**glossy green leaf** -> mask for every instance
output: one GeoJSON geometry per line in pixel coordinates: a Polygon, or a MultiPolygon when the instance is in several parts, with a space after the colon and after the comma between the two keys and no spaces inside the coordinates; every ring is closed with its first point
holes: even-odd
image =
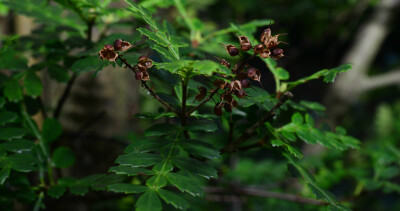
{"type": "Polygon", "coordinates": [[[172,142],[166,139],[154,138],[143,138],[127,146],[124,151],[125,153],[136,152],[143,152],[156,151],[161,149],[161,148],[166,146],[172,142]]]}
{"type": "Polygon", "coordinates": [[[72,194],[83,196],[84,195],[89,191],[89,187],[86,185],[73,185],[75,186],[71,186],[69,189],[72,194]]]}
{"type": "Polygon", "coordinates": [[[157,154],[143,153],[129,153],[119,156],[116,160],[116,162],[122,165],[128,165],[134,167],[145,167],[153,165],[161,161],[162,160],[161,156],[157,154]]]}
{"type": "Polygon", "coordinates": [[[76,73],[79,74],[85,73],[91,71],[99,71],[101,70],[109,64],[109,61],[105,60],[101,60],[98,56],[91,56],[81,59],[78,60],[72,65],[71,70],[76,73]]]}
{"type": "Polygon", "coordinates": [[[278,147],[284,145],[284,143],[280,140],[275,139],[271,141],[271,145],[274,147],[278,147]]]}
{"type": "Polygon", "coordinates": [[[9,176],[10,174],[11,169],[8,167],[3,167],[0,172],[0,185],[3,185],[9,176]]]}
{"type": "Polygon", "coordinates": [[[194,196],[200,197],[204,195],[204,191],[200,185],[191,179],[191,178],[180,173],[173,173],[171,172],[165,175],[169,183],[178,188],[180,191],[189,193],[190,194],[194,196]]]}
{"type": "Polygon", "coordinates": [[[213,178],[218,178],[217,172],[213,167],[195,159],[189,158],[178,157],[173,160],[174,164],[179,168],[182,170],[190,172],[206,178],[208,179],[213,178]]]}
{"type": "Polygon", "coordinates": [[[7,157],[8,165],[13,169],[20,172],[29,172],[35,170],[36,170],[37,159],[30,153],[24,152],[20,153],[18,153],[12,154],[7,157]]]}
{"type": "Polygon", "coordinates": [[[0,140],[9,140],[18,139],[22,138],[25,134],[25,130],[21,129],[23,128],[7,127],[9,128],[0,128],[0,140]]]}
{"type": "Polygon", "coordinates": [[[186,210],[189,206],[189,204],[185,199],[170,191],[160,189],[157,191],[160,197],[167,203],[172,205],[176,208],[182,210],[186,210]]]}
{"type": "Polygon", "coordinates": [[[296,133],[299,138],[307,143],[312,144],[316,144],[318,140],[317,137],[315,137],[311,130],[313,129],[305,125],[302,125],[297,128],[296,133]]]}
{"type": "Polygon", "coordinates": [[[74,163],[76,158],[75,157],[73,150],[67,147],[61,146],[63,147],[58,147],[54,152],[52,158],[54,165],[60,168],[66,168],[72,166],[74,163]]]}
{"type": "Polygon", "coordinates": [[[163,123],[165,124],[156,124],[152,126],[144,132],[145,136],[160,136],[170,134],[176,131],[177,131],[178,127],[175,125],[169,124],[163,123]]]}
{"type": "Polygon", "coordinates": [[[202,157],[210,159],[217,159],[220,157],[219,150],[216,149],[211,145],[207,143],[201,141],[195,140],[187,140],[183,141],[179,144],[184,150],[190,154],[198,157],[202,157]]]}
{"type": "Polygon", "coordinates": [[[351,64],[345,64],[338,67],[328,70],[326,75],[324,77],[324,82],[330,83],[329,82],[333,83],[335,78],[336,78],[337,74],[348,71],[349,70],[353,67],[352,66],[351,64]]]}
{"type": "Polygon", "coordinates": [[[127,166],[112,166],[114,167],[110,167],[109,172],[113,172],[117,174],[128,175],[126,176],[144,175],[151,175],[155,174],[155,172],[151,170],[142,168],[127,166]]]}
{"type": "Polygon", "coordinates": [[[13,79],[4,83],[3,91],[5,96],[9,101],[16,102],[22,100],[23,96],[22,89],[20,85],[19,86],[19,81],[15,79],[13,79]]]}
{"type": "Polygon", "coordinates": [[[291,122],[297,125],[304,123],[303,122],[303,118],[301,114],[299,113],[295,113],[292,117],[291,122]]]}
{"type": "Polygon", "coordinates": [[[192,121],[194,122],[190,122],[186,127],[187,130],[192,131],[200,131],[211,132],[215,132],[218,128],[218,127],[214,122],[208,121],[192,121]]]}
{"type": "Polygon", "coordinates": [[[289,79],[289,75],[288,71],[280,67],[279,66],[276,70],[276,73],[280,80],[285,80],[289,79]]]}
{"type": "Polygon", "coordinates": [[[35,145],[33,141],[25,140],[22,139],[18,140],[14,140],[2,143],[0,147],[8,151],[14,152],[18,152],[31,151],[34,147],[35,145]]]}
{"type": "Polygon", "coordinates": [[[44,120],[42,128],[42,136],[45,142],[49,143],[55,140],[61,135],[62,131],[62,127],[58,120],[51,118],[47,118],[49,119],[44,120]]]}
{"type": "Polygon", "coordinates": [[[316,102],[304,101],[300,101],[300,104],[311,110],[321,111],[325,111],[327,109],[324,106],[316,102]]]}
{"type": "Polygon", "coordinates": [[[35,98],[41,94],[43,89],[42,84],[40,79],[36,74],[36,73],[32,71],[28,71],[25,78],[24,83],[24,87],[26,91],[26,94],[30,96],[35,98]]]}
{"type": "Polygon", "coordinates": [[[47,71],[50,77],[58,82],[67,82],[69,79],[68,70],[63,67],[59,65],[51,64],[53,65],[48,66],[47,71]]]}
{"type": "Polygon", "coordinates": [[[3,126],[8,123],[14,122],[18,118],[17,114],[13,113],[15,112],[4,111],[0,113],[0,126],[3,126]]]}
{"type": "Polygon", "coordinates": [[[153,176],[148,179],[147,178],[146,185],[154,189],[158,189],[163,187],[167,185],[167,181],[164,175],[155,175],[153,176]]]}
{"type": "Polygon", "coordinates": [[[157,193],[155,190],[149,189],[142,195],[141,195],[136,203],[136,211],[157,211],[162,210],[162,205],[157,193]]]}
{"type": "Polygon", "coordinates": [[[64,196],[65,190],[66,192],[66,187],[64,186],[58,185],[54,185],[56,186],[52,186],[47,190],[47,194],[49,197],[56,198],[60,198],[63,194],[64,196]]]}
{"type": "Polygon", "coordinates": [[[110,191],[120,193],[130,194],[137,193],[141,193],[146,191],[147,189],[148,191],[148,187],[140,185],[136,185],[124,183],[117,183],[108,186],[108,191],[110,191]]]}

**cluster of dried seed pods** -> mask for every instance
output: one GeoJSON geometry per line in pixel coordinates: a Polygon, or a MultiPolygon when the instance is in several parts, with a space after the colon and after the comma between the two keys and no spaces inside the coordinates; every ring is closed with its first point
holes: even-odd
{"type": "MultiPolygon", "coordinates": [[[[114,41],[113,45],[109,44],[105,45],[99,52],[99,56],[101,59],[110,61],[115,62],[119,55],[116,51],[125,51],[134,46],[130,44],[130,43],[121,39],[118,39],[114,41]]],[[[146,70],[152,67],[153,63],[151,59],[150,59],[146,56],[140,56],[138,60],[138,65],[137,63],[138,71],[135,72],[135,78],[138,80],[146,81],[151,79],[150,78],[148,73],[146,70]]]]}
{"type": "MultiPolygon", "coordinates": [[[[213,82],[213,85],[219,89],[224,91],[220,96],[221,101],[214,106],[214,114],[221,116],[223,108],[228,112],[232,112],[232,108],[237,106],[238,104],[234,97],[243,98],[247,96],[247,94],[244,89],[250,87],[250,79],[260,82],[261,74],[259,70],[250,66],[245,62],[240,64],[236,64],[231,70],[235,76],[220,75],[223,79],[218,79],[213,82]]],[[[282,49],[278,48],[278,45],[282,42],[278,40],[280,34],[271,36],[271,30],[268,28],[263,31],[260,40],[263,44],[258,44],[253,47],[249,39],[245,36],[238,36],[240,44],[240,50],[245,51],[254,50],[254,55],[259,54],[263,58],[267,58],[269,57],[276,60],[284,56],[282,49]]],[[[239,48],[230,44],[226,45],[219,43],[224,46],[227,52],[231,56],[235,56],[239,55],[239,48]]],[[[207,93],[207,89],[204,87],[199,87],[199,92],[195,99],[200,101],[204,99],[207,93]]],[[[231,67],[230,63],[224,59],[216,58],[221,62],[219,63],[230,69],[231,67]]]]}
{"type": "Polygon", "coordinates": [[[118,39],[114,41],[114,45],[108,44],[103,47],[104,48],[99,51],[99,56],[101,59],[110,61],[115,62],[118,57],[118,53],[115,51],[125,51],[134,46],[130,44],[130,43],[121,39],[118,39]]]}

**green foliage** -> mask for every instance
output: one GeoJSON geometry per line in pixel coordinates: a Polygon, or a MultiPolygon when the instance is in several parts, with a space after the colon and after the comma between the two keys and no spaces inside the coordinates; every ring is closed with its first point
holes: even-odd
{"type": "MultiPolygon", "coordinates": [[[[227,178],[262,186],[263,182],[280,183],[288,172],[283,161],[274,162],[286,158],[290,169],[301,176],[304,186],[298,194],[323,200],[333,209],[347,210],[329,191],[324,189],[299,162],[308,155],[303,155],[303,145],[318,144],[333,151],[342,151],[359,148],[359,141],[349,135],[339,126],[334,132],[315,125],[313,117],[326,109],[316,102],[303,101],[297,102],[289,100],[284,93],[311,80],[322,78],[324,82],[333,82],[337,74],[349,70],[350,65],[318,71],[310,76],[291,82],[290,71],[278,66],[277,62],[271,58],[261,59],[274,78],[276,88],[270,92],[265,89],[254,85],[239,96],[242,84],[237,75],[242,61],[244,70],[250,66],[243,60],[259,56],[251,50],[229,60],[232,64],[232,69],[211,59],[202,59],[205,52],[218,56],[227,55],[219,44],[231,42],[230,33],[247,36],[253,44],[259,43],[255,33],[257,28],[272,24],[272,20],[256,20],[239,25],[232,23],[229,28],[211,32],[206,30],[203,22],[185,10],[191,5],[185,1],[145,1],[138,4],[128,1],[128,12],[112,9],[109,5],[112,1],[73,0],[69,1],[57,0],[50,4],[39,1],[2,1],[12,10],[35,18],[41,26],[26,39],[14,37],[7,38],[4,47],[0,51],[0,68],[6,70],[7,74],[0,74],[0,193],[13,194],[17,191],[25,191],[26,196],[15,194],[15,199],[8,199],[4,201],[20,200],[37,210],[42,208],[48,197],[60,200],[67,193],[82,196],[91,191],[106,191],[120,195],[125,194],[135,203],[136,210],[159,210],[169,207],[182,210],[196,209],[196,201],[203,201],[207,191],[203,186],[231,186],[227,178]],[[159,54],[146,57],[154,67],[150,70],[151,80],[143,79],[140,83],[152,96],[166,107],[157,113],[136,113],[135,118],[158,120],[126,146],[123,154],[115,158],[115,165],[108,168],[108,174],[94,174],[83,178],[65,177],[60,169],[71,168],[81,162],[77,157],[80,153],[74,143],[65,141],[68,137],[63,129],[62,120],[58,121],[60,107],[48,108],[41,105],[45,80],[40,76],[45,70],[51,79],[59,83],[67,83],[67,91],[77,76],[91,72],[95,75],[109,65],[127,67],[137,74],[142,74],[151,68],[133,64],[143,58],[139,53],[150,48],[159,54]],[[120,57],[113,63],[99,58],[96,54],[104,45],[113,43],[117,39],[132,42],[134,47],[125,52],[115,49],[120,57]],[[106,34],[110,28],[123,26],[121,19],[130,16],[143,20],[146,26],[137,21],[137,29],[146,41],[141,43],[139,35],[106,34]],[[174,5],[180,15],[177,19],[178,23],[160,22],[153,17],[150,11],[155,11],[157,5],[167,6],[174,5]],[[249,148],[255,151],[239,155],[244,157],[234,169],[226,166],[234,160],[233,152],[247,151],[249,148]],[[97,43],[92,43],[91,32],[94,26],[99,30],[101,38],[97,43]],[[28,66],[25,52],[31,52],[38,63],[28,66]],[[268,158],[257,164],[252,158],[268,158]],[[221,113],[215,112],[220,104],[225,108],[221,113]],[[229,83],[221,85],[212,84],[218,80],[229,83]],[[32,116],[39,114],[39,109],[44,121],[32,116]],[[54,109],[53,118],[49,115],[54,109]],[[28,102],[37,103],[36,107],[28,102]]],[[[400,189],[388,179],[400,174],[398,169],[390,165],[400,154],[393,144],[388,143],[385,149],[392,152],[389,163],[375,161],[376,180],[384,179],[374,185],[395,191],[400,189]]],[[[388,112],[383,111],[378,125],[382,134],[389,134],[391,129],[387,127],[388,112]]],[[[278,191],[296,191],[282,188],[278,191]]]]}

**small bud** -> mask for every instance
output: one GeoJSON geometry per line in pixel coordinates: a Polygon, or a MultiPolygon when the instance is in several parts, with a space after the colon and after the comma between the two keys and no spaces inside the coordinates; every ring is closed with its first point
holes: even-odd
{"type": "Polygon", "coordinates": [[[258,45],[254,46],[254,52],[257,53],[262,53],[264,49],[264,46],[261,44],[256,44],[258,45]]]}
{"type": "Polygon", "coordinates": [[[214,107],[214,112],[217,116],[221,116],[222,115],[222,111],[223,103],[217,103],[214,107]]]}
{"type": "Polygon", "coordinates": [[[220,44],[225,46],[226,50],[230,56],[237,56],[239,54],[239,50],[236,46],[232,45],[228,44],[230,45],[225,45],[220,43],[220,44]]]}
{"type": "Polygon", "coordinates": [[[234,100],[231,94],[226,94],[224,98],[224,99],[228,104],[232,104],[233,99],[234,100]]]}
{"type": "Polygon", "coordinates": [[[255,75],[253,74],[256,74],[256,69],[252,67],[250,67],[247,71],[247,76],[251,78],[255,75]]]}
{"type": "Polygon", "coordinates": [[[247,88],[250,87],[250,80],[248,79],[244,79],[240,80],[240,82],[243,88],[247,88]]]}
{"type": "Polygon", "coordinates": [[[115,52],[113,46],[109,44],[107,44],[99,51],[99,55],[100,59],[105,60],[111,61],[115,62],[115,61],[118,57],[118,53],[115,52]]]}

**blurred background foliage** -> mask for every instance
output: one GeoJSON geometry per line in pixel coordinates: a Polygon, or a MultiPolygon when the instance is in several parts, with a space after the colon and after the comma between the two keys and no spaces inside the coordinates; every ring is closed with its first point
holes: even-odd
{"type": "MultiPolygon", "coordinates": [[[[273,33],[284,33],[283,40],[289,44],[284,47],[286,56],[278,64],[288,70],[294,79],[309,75],[320,69],[339,66],[359,35],[359,29],[369,22],[374,13],[380,8],[380,0],[268,0],[250,0],[246,1],[226,0],[180,1],[186,12],[182,13],[174,0],[142,0],[140,4],[156,14],[159,19],[167,19],[200,50],[192,53],[198,58],[207,58],[224,55],[225,51],[218,43],[234,42],[235,36],[230,33],[217,37],[212,33],[220,29],[233,27],[257,20],[270,20],[273,33]]],[[[47,110],[55,109],[57,100],[68,83],[75,75],[67,71],[77,59],[84,55],[94,55],[104,44],[120,38],[142,45],[139,33],[134,29],[144,23],[133,19],[124,8],[126,4],[121,1],[113,0],[94,1],[56,0],[0,0],[1,43],[0,68],[24,66],[34,64],[33,69],[47,67],[47,73],[43,73],[44,104],[47,110]],[[23,61],[26,56],[30,61],[23,61]]],[[[400,210],[400,118],[399,83],[392,86],[382,87],[362,93],[348,104],[346,112],[334,117],[315,114],[317,124],[327,127],[344,126],[348,133],[362,140],[361,149],[341,152],[314,146],[301,147],[304,156],[300,163],[312,172],[321,186],[328,189],[353,210],[400,210]]],[[[147,93],[132,83],[131,76],[123,71],[103,70],[95,79],[89,70],[76,68],[80,74],[65,107],[65,113],[59,118],[64,128],[61,143],[74,148],[77,162],[73,168],[63,169],[65,175],[81,177],[96,173],[104,173],[127,143],[136,141],[153,121],[133,117],[138,111],[158,113],[159,106],[150,98],[146,97],[147,93]],[[84,128],[84,123],[94,119],[98,122],[89,128],[84,128]],[[75,132],[83,125],[84,131],[75,132]]],[[[239,153],[225,164],[218,182],[224,185],[259,187],[268,190],[282,191],[299,190],[305,195],[313,196],[309,189],[303,188],[290,175],[285,162],[271,150],[262,149],[239,153]]],[[[321,207],[256,196],[239,197],[234,194],[223,197],[211,193],[205,200],[197,199],[190,202],[199,205],[200,210],[209,209],[218,210],[321,210],[321,207]]],[[[386,12],[393,14],[385,38],[372,59],[368,74],[373,76],[400,67],[400,20],[398,4],[386,12]]],[[[82,210],[130,210],[134,202],[132,197],[117,198],[110,197],[105,193],[92,193],[82,198],[70,196],[62,200],[48,201],[48,210],[78,208],[82,210]]],[[[313,81],[294,90],[295,98],[325,103],[332,92],[323,82],[313,81]]],[[[154,73],[153,82],[161,86],[175,80],[159,73],[154,73]]],[[[265,74],[261,80],[267,90],[274,86],[272,75],[265,74]]],[[[36,100],[24,99],[33,104],[31,114],[37,113],[39,109],[36,100]]],[[[27,182],[22,179],[14,183],[24,186],[27,182]]],[[[259,24],[256,35],[263,30],[264,24],[259,24]]],[[[95,68],[99,69],[97,59],[92,59],[95,68]]],[[[133,53],[125,57],[137,58],[138,54],[133,53]]],[[[223,118],[221,127],[226,127],[227,122],[223,118]]],[[[27,195],[25,199],[30,200],[28,193],[18,193],[27,195]]],[[[325,104],[329,114],[330,104],[325,104]]],[[[217,144],[219,138],[217,133],[215,139],[217,144]]]]}

